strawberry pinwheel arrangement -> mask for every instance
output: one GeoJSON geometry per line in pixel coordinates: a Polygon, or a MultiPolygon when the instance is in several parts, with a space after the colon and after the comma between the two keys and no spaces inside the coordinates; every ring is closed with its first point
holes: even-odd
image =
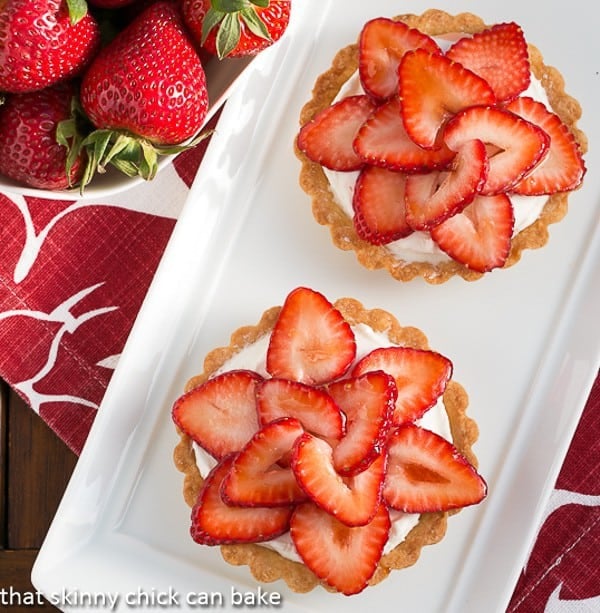
{"type": "Polygon", "coordinates": [[[320,584],[348,596],[384,579],[392,569],[415,564],[421,548],[444,537],[447,513],[482,501],[488,488],[476,469],[476,460],[471,448],[477,437],[477,425],[466,416],[467,394],[452,378],[452,362],[428,347],[426,338],[417,328],[401,327],[392,315],[380,309],[367,310],[356,300],[347,298],[332,302],[315,290],[299,286],[288,295],[282,306],[267,310],[257,326],[241,328],[232,337],[230,347],[216,349],[206,356],[204,373],[189,381],[185,393],[175,401],[171,414],[182,439],[175,450],[175,464],[185,475],[184,496],[191,508],[191,536],[199,545],[220,546],[224,559],[233,564],[247,564],[260,582],[283,578],[294,591],[305,592],[320,584]]]}
{"type": "Polygon", "coordinates": [[[128,176],[152,180],[158,169],[158,156],[173,155],[198,143],[208,133],[201,133],[210,104],[203,61],[215,54],[222,58],[254,55],[279,39],[288,26],[291,0],[208,0],[191,2],[128,0],[8,0],[0,7],[0,99],[5,103],[0,106],[0,175],[41,190],[59,190],[79,186],[81,193],[97,173],[111,166],[128,176]]]}
{"type": "Polygon", "coordinates": [[[488,26],[471,13],[454,17],[433,9],[420,16],[405,15],[395,19],[375,18],[364,24],[357,43],[339,51],[329,70],[316,81],[312,99],[302,111],[296,151],[302,162],[301,186],[312,198],[315,218],[329,227],[337,247],[355,250],[359,261],[368,268],[385,267],[396,279],[407,280],[419,275],[435,284],[457,274],[471,281],[492,270],[516,263],[523,249],[542,246],[547,240],[547,224],[559,220],[567,210],[567,195],[583,183],[586,140],[575,124],[581,113],[578,103],[564,92],[563,79],[555,69],[544,65],[539,51],[527,43],[522,30],[514,21],[488,26]]]}

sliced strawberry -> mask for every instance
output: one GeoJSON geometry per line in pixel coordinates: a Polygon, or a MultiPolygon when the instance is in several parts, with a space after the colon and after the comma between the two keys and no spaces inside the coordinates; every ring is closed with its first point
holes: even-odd
{"type": "Polygon", "coordinates": [[[308,568],[327,585],[346,595],[357,594],[365,588],[376,569],[389,535],[391,524],[388,512],[384,504],[379,506],[373,519],[367,525],[359,527],[349,527],[338,521],[334,517],[310,503],[305,503],[296,508],[290,521],[290,534],[298,553],[308,568]]]}
{"type": "Polygon", "coordinates": [[[304,432],[302,425],[298,420],[291,418],[280,418],[262,427],[236,456],[227,475],[222,482],[221,497],[229,505],[252,507],[259,506],[285,506],[305,500],[306,496],[298,485],[291,469],[282,467],[276,464],[284,455],[291,450],[295,442],[304,432]]]}
{"type": "Polygon", "coordinates": [[[511,22],[495,25],[470,37],[466,36],[460,39],[446,52],[446,56],[452,60],[460,63],[465,67],[486,80],[492,88],[496,96],[498,102],[508,101],[516,97],[529,87],[530,81],[530,68],[528,48],[522,29],[518,24],[511,22]]]}
{"type": "Polygon", "coordinates": [[[305,430],[328,440],[339,440],[343,435],[345,430],[343,414],[331,396],[324,390],[316,387],[285,379],[273,378],[264,380],[257,388],[256,396],[259,421],[264,424],[282,417],[292,417],[299,420],[305,430]]]}
{"type": "Polygon", "coordinates": [[[356,354],[356,341],[350,325],[346,322],[340,312],[320,293],[311,289],[300,287],[292,291],[286,298],[272,332],[266,358],[266,370],[274,377],[286,378],[313,385],[325,383],[342,376],[348,369],[356,354]]]}
{"type": "Polygon", "coordinates": [[[455,446],[442,437],[428,430],[412,424],[406,424],[393,431],[388,442],[389,453],[388,468],[384,486],[384,500],[392,508],[409,513],[419,513],[441,511],[462,507],[478,503],[486,496],[487,487],[485,482],[475,469],[460,453],[455,446]]]}
{"type": "Polygon", "coordinates": [[[353,196],[354,224],[357,233],[360,238],[372,244],[383,245],[407,236],[413,232],[412,228],[407,224],[405,210],[405,194],[406,174],[373,166],[365,166],[360,172],[355,184],[353,196]]]}
{"type": "Polygon", "coordinates": [[[399,66],[399,88],[401,101],[401,114],[406,131],[415,143],[426,148],[434,148],[439,146],[438,134],[448,119],[461,110],[476,104],[494,104],[496,100],[492,89],[485,80],[443,55],[432,54],[424,50],[417,49],[406,53],[399,66]]]}
{"type": "Polygon", "coordinates": [[[385,455],[381,454],[363,472],[351,477],[344,477],[335,470],[333,463],[333,449],[327,442],[306,432],[296,442],[292,456],[292,468],[299,484],[315,504],[349,526],[358,526],[367,524],[374,516],[379,505],[386,464],[385,455]]]}
{"type": "Polygon", "coordinates": [[[453,367],[451,361],[443,355],[433,351],[406,347],[395,346],[374,349],[360,360],[353,369],[352,376],[359,376],[367,372],[380,370],[394,377],[398,393],[393,416],[393,424],[398,425],[418,419],[430,408],[434,405],[443,393],[452,374],[453,367]]]}
{"type": "Polygon", "coordinates": [[[495,196],[477,196],[474,201],[460,213],[431,229],[430,234],[435,243],[454,260],[475,271],[486,272],[504,265],[510,251],[514,222],[514,215],[512,205],[507,195],[499,194],[495,196]]]}
{"type": "Polygon", "coordinates": [[[359,38],[359,73],[363,89],[376,99],[383,100],[395,95],[398,90],[398,81],[397,68],[404,53],[410,49],[423,48],[432,53],[441,53],[439,46],[432,38],[416,29],[408,27],[405,23],[386,18],[376,18],[369,21],[364,25],[359,38]]]}
{"type": "Polygon", "coordinates": [[[336,470],[342,475],[354,475],[364,470],[380,455],[389,431],[397,397],[396,379],[382,371],[373,371],[357,377],[336,381],[328,386],[328,391],[346,416],[346,434],[333,449],[333,463],[336,470]]]}
{"type": "Polygon", "coordinates": [[[239,451],[259,428],[255,397],[256,386],[263,379],[259,374],[248,370],[234,370],[219,375],[181,396],[174,404],[172,411],[172,418],[178,427],[215,458],[219,459],[230,453],[239,451]]]}
{"type": "Polygon", "coordinates": [[[458,151],[449,171],[432,172],[424,174],[416,174],[407,176],[405,201],[406,213],[406,222],[413,230],[427,230],[464,209],[474,198],[486,181],[488,170],[488,159],[484,142],[475,139],[464,143],[458,151]]]}
{"type": "Polygon", "coordinates": [[[444,131],[444,140],[450,148],[457,151],[469,140],[478,139],[488,145],[489,169],[486,181],[480,192],[485,195],[494,195],[508,190],[541,161],[549,148],[550,140],[548,136],[541,128],[511,112],[497,107],[481,106],[473,106],[457,114],[447,125],[444,131]]]}
{"type": "Polygon", "coordinates": [[[425,149],[416,144],[407,133],[400,114],[400,105],[399,98],[395,97],[381,105],[371,114],[358,131],[354,143],[354,149],[363,160],[368,164],[405,172],[422,172],[434,169],[445,168],[454,157],[455,153],[442,143],[438,149],[425,149]]]}
{"type": "Polygon", "coordinates": [[[311,160],[331,170],[344,171],[358,170],[363,164],[362,159],[355,152],[352,145],[355,135],[360,127],[375,108],[375,103],[366,95],[357,95],[344,98],[319,112],[315,117],[301,128],[297,138],[298,148],[311,160]]]}
{"type": "Polygon", "coordinates": [[[233,462],[235,455],[231,454],[221,460],[207,476],[200,491],[197,501],[192,510],[190,534],[195,542],[206,545],[259,542],[270,540],[286,532],[289,527],[289,522],[293,507],[257,507],[253,508],[230,506],[225,503],[221,496],[221,485],[233,462]]]}
{"type": "Polygon", "coordinates": [[[579,146],[570,130],[557,115],[547,109],[543,104],[528,97],[520,97],[511,102],[507,108],[514,113],[538,126],[550,136],[550,145],[548,153],[544,160],[515,185],[510,190],[516,193],[527,195],[534,195],[551,194],[575,189],[581,184],[586,170],[579,146]]]}

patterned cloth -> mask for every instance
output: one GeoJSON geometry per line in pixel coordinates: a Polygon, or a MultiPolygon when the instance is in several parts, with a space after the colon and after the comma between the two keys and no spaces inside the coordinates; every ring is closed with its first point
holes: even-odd
{"type": "MultiPolygon", "coordinates": [[[[87,201],[52,201],[0,193],[0,375],[77,454],[81,451],[126,338],[138,312],[203,155],[208,140],[196,148],[181,155],[153,181],[109,198],[111,203],[87,201]]],[[[600,611],[600,566],[597,561],[600,550],[600,383],[597,379],[548,506],[545,519],[510,604],[510,613],[600,611]]]]}

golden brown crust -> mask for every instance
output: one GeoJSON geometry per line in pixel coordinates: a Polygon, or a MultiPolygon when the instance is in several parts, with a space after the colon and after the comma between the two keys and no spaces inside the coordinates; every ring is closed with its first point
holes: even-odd
{"type": "MultiPolygon", "coordinates": [[[[266,582],[282,579],[296,592],[308,592],[322,582],[304,565],[285,558],[267,547],[255,544],[221,545],[221,554],[228,563],[235,565],[247,565],[257,581],[266,582]]],[[[430,513],[421,515],[418,523],[396,548],[382,557],[374,575],[369,583],[373,585],[384,579],[393,569],[400,569],[414,564],[424,546],[436,543],[445,535],[448,513],[430,513]]],[[[360,302],[352,298],[341,298],[333,304],[350,324],[366,324],[376,331],[385,332],[393,343],[400,345],[429,350],[428,338],[416,327],[402,326],[394,316],[382,309],[365,309],[360,302]]],[[[186,387],[186,391],[203,383],[229,359],[247,345],[251,344],[271,331],[281,308],[273,307],[266,311],[257,325],[240,328],[232,334],[230,345],[212,350],[205,358],[203,373],[190,379],[186,387]]],[[[478,462],[471,447],[478,438],[478,429],[475,422],[466,415],[468,400],[467,394],[461,385],[450,380],[443,398],[455,444],[467,459],[476,467],[478,462]]],[[[174,451],[175,466],[184,474],[184,499],[191,508],[195,502],[203,482],[197,466],[191,439],[180,432],[180,440],[174,451]]],[[[324,589],[331,589],[323,584],[324,589]]]]}
{"type": "MultiPolygon", "coordinates": [[[[334,245],[343,250],[353,250],[359,262],[367,269],[385,269],[397,280],[408,281],[416,277],[422,277],[431,284],[440,284],[457,275],[469,281],[477,280],[484,275],[451,260],[435,264],[423,262],[407,262],[400,260],[384,246],[376,246],[360,239],[355,231],[352,219],[337,204],[329,188],[329,183],[320,165],[310,161],[296,146],[294,151],[302,164],[299,181],[302,188],[311,198],[313,214],[317,222],[329,228],[334,245]]],[[[582,114],[579,103],[565,92],[563,78],[557,69],[544,64],[542,56],[536,47],[529,45],[530,63],[533,74],[541,81],[553,110],[571,130],[584,154],[587,150],[587,138],[576,125],[582,114]]],[[[317,112],[330,105],[344,83],[358,68],[358,45],[354,43],[340,50],[334,58],[331,67],[316,80],[311,99],[303,107],[300,116],[300,125],[307,123],[317,112]]],[[[549,198],[539,219],[513,237],[511,249],[504,267],[513,266],[520,258],[523,250],[539,248],[545,245],[548,239],[548,225],[560,221],[567,212],[568,193],[558,193],[549,198]]],[[[438,9],[431,9],[420,15],[404,14],[395,18],[432,36],[453,32],[475,33],[488,27],[481,18],[471,13],[452,15],[438,9]]]]}

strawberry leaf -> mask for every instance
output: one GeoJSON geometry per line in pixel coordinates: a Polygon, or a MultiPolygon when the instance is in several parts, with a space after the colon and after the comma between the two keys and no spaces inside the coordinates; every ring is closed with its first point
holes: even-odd
{"type": "Polygon", "coordinates": [[[66,0],[69,12],[70,20],[73,25],[79,22],[87,13],[88,8],[86,0],[66,0]]]}
{"type": "Polygon", "coordinates": [[[241,34],[241,28],[237,13],[226,13],[220,23],[216,38],[216,45],[218,57],[221,59],[233,51],[237,45],[241,34]]]}
{"type": "Polygon", "coordinates": [[[266,26],[254,9],[250,7],[241,11],[240,12],[240,16],[250,31],[257,36],[271,41],[271,37],[266,26]]]}

